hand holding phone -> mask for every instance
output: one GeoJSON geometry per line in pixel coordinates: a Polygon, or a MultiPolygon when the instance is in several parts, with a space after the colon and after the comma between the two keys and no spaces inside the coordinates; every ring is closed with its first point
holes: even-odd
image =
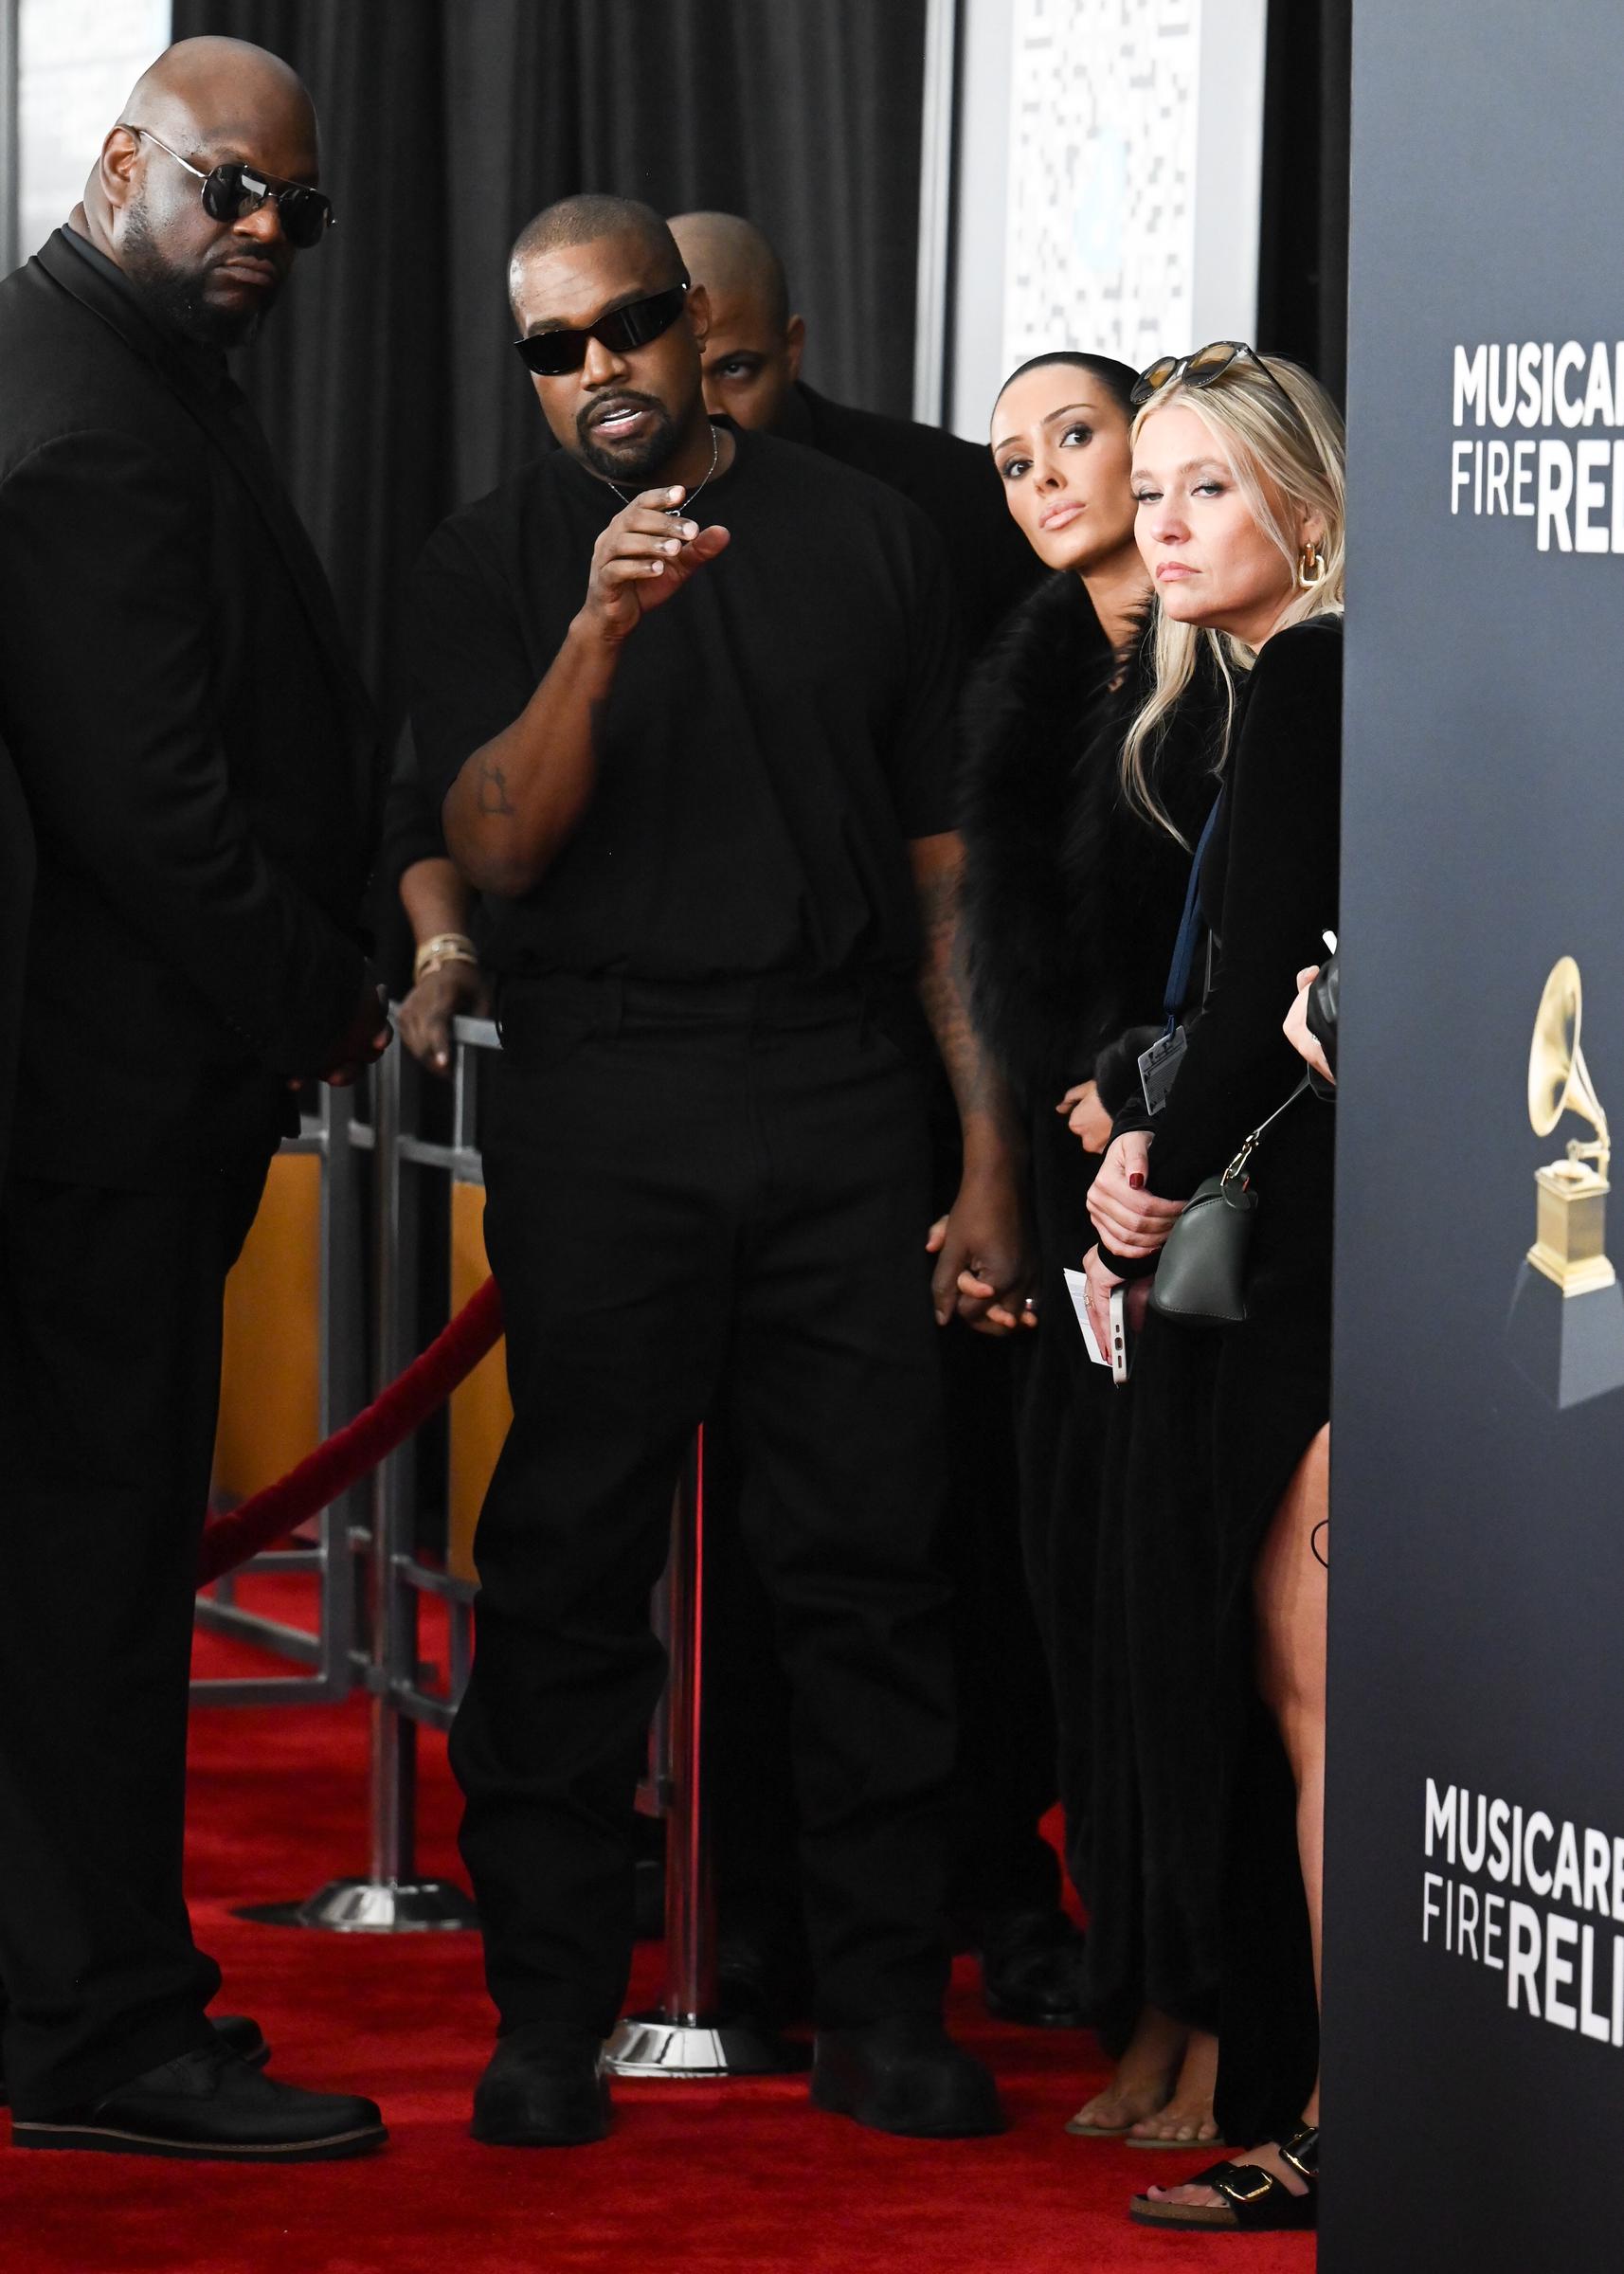
{"type": "Polygon", "coordinates": [[[1113,1382],[1120,1386],[1128,1381],[1131,1368],[1131,1355],[1127,1320],[1127,1301],[1128,1290],[1125,1284],[1119,1284],[1110,1290],[1109,1325],[1110,1345],[1110,1355],[1113,1382]]]}

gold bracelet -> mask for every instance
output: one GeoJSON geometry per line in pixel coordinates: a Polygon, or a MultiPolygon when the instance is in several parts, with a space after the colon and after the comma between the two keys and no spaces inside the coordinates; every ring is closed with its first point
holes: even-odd
{"type": "Polygon", "coordinates": [[[445,964],[459,961],[478,966],[478,957],[473,943],[466,935],[448,932],[432,937],[417,948],[413,964],[413,985],[445,964]]]}

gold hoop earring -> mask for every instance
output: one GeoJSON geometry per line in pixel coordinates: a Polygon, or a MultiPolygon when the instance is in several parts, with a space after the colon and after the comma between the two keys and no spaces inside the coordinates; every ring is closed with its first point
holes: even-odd
{"type": "Polygon", "coordinates": [[[1296,583],[1301,589],[1312,590],[1324,582],[1326,572],[1326,561],[1312,542],[1304,545],[1296,568],[1296,583]]]}

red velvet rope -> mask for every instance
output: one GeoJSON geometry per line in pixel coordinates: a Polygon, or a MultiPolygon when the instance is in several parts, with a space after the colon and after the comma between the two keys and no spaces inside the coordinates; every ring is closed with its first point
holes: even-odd
{"type": "Polygon", "coordinates": [[[369,1406],[277,1482],[206,1525],[200,1548],[199,1586],[240,1565],[332,1504],[399,1447],[471,1372],[503,1334],[502,1302],[494,1279],[488,1279],[433,1343],[369,1406]]]}

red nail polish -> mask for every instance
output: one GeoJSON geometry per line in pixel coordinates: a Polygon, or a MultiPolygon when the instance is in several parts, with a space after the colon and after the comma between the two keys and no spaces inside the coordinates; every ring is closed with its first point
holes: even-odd
{"type": "Polygon", "coordinates": [[[1128,1179],[1131,1189],[1138,1190],[1144,1187],[1146,1181],[1144,1172],[1132,1172],[1128,1179]]]}

